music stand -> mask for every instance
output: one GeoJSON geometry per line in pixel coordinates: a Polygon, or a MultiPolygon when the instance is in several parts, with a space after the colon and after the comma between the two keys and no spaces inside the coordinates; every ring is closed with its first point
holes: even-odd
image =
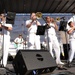
{"type": "Polygon", "coordinates": [[[45,33],[45,26],[38,26],[37,29],[36,35],[44,35],[45,33]]]}

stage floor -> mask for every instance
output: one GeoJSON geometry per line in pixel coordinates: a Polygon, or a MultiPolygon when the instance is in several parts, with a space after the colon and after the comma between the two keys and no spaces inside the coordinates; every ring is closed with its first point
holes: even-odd
{"type": "MultiPolygon", "coordinates": [[[[57,67],[54,71],[50,73],[42,74],[40,75],[75,75],[75,59],[72,64],[72,67],[68,68],[65,64],[65,66],[61,66],[63,67],[60,69],[57,67]]],[[[7,67],[6,68],[2,68],[1,66],[0,71],[0,75],[12,75],[16,75],[16,74],[13,67],[12,62],[13,61],[8,61],[7,67]],[[4,74],[4,73],[5,73],[6,74],[4,74]]],[[[62,61],[65,63],[66,65],[66,61],[62,61]]],[[[60,66],[60,65],[59,64],[59,66],[60,66]]]]}

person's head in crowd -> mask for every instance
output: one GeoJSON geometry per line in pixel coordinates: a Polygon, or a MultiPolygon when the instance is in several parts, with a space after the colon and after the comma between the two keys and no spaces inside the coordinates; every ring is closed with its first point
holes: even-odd
{"type": "Polygon", "coordinates": [[[47,15],[46,20],[47,23],[51,22],[51,20],[50,16],[48,16],[47,15]]]}
{"type": "Polygon", "coordinates": [[[50,19],[53,24],[55,22],[54,19],[55,18],[50,17],[52,18],[50,19]]]}
{"type": "Polygon", "coordinates": [[[22,38],[22,34],[19,34],[19,38],[22,38]]]}
{"type": "Polygon", "coordinates": [[[37,18],[36,13],[33,12],[33,14],[32,12],[30,16],[32,20],[36,20],[37,18]]]}
{"type": "Polygon", "coordinates": [[[67,24],[71,27],[75,26],[73,25],[75,24],[71,21],[67,24]]]}
{"type": "Polygon", "coordinates": [[[2,19],[3,21],[6,20],[6,17],[4,13],[0,14],[1,21],[2,19]]]}

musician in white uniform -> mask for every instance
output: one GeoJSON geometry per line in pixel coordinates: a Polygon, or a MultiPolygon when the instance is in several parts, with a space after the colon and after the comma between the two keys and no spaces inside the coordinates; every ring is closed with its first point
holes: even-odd
{"type": "Polygon", "coordinates": [[[71,66],[71,63],[74,57],[75,51],[75,25],[73,21],[69,21],[68,24],[67,28],[67,32],[69,35],[69,39],[70,47],[69,56],[68,65],[71,66]]]}
{"type": "Polygon", "coordinates": [[[31,19],[26,21],[26,26],[28,29],[28,38],[29,36],[28,45],[29,49],[36,49],[40,50],[41,49],[40,42],[40,36],[38,35],[36,35],[37,30],[37,26],[40,25],[41,25],[39,21],[38,21],[35,13],[31,13],[31,19]]]}
{"type": "Polygon", "coordinates": [[[23,49],[24,45],[24,40],[22,36],[22,34],[18,34],[20,35],[16,38],[15,38],[14,42],[16,46],[17,50],[22,49],[23,49]]]}
{"type": "Polygon", "coordinates": [[[6,18],[4,14],[2,14],[0,15],[1,17],[1,22],[0,27],[2,28],[3,34],[3,57],[1,61],[1,63],[5,68],[7,64],[8,55],[10,44],[10,32],[12,29],[12,24],[7,24],[6,22],[6,18]]]}
{"type": "MultiPolygon", "coordinates": [[[[53,49],[54,49],[56,59],[56,63],[59,64],[63,64],[65,63],[61,62],[60,55],[60,49],[58,40],[56,34],[55,30],[58,30],[58,27],[56,23],[54,21],[52,17],[51,19],[48,15],[46,18],[47,28],[49,29],[46,29],[46,33],[47,39],[46,37],[48,44],[47,42],[49,50],[53,58],[54,58],[53,49]]],[[[46,25],[45,23],[44,25],[46,25]]]]}

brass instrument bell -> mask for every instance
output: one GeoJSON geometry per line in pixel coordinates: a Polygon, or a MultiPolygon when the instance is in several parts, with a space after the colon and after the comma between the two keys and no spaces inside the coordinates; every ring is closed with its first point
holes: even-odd
{"type": "Polygon", "coordinates": [[[42,18],[42,13],[41,12],[37,12],[36,14],[37,18],[38,19],[42,18]]]}
{"type": "Polygon", "coordinates": [[[56,19],[56,22],[59,22],[60,20],[60,18],[58,16],[56,19]]]}

